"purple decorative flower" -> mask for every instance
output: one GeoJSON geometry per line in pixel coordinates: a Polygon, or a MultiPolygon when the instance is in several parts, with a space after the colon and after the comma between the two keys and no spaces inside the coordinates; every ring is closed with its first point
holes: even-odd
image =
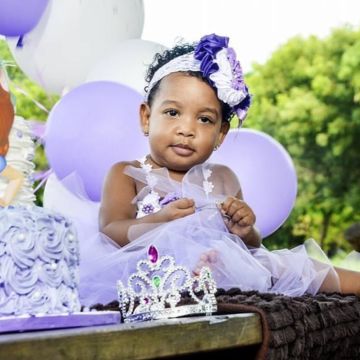
{"type": "Polygon", "coordinates": [[[236,57],[234,49],[228,47],[229,38],[213,34],[202,37],[195,50],[194,57],[200,61],[200,69],[203,74],[217,90],[217,94],[220,100],[229,105],[240,120],[241,123],[245,119],[247,111],[250,105],[251,98],[244,81],[243,72],[239,62],[236,57]]]}
{"type": "Polygon", "coordinates": [[[202,37],[195,50],[194,57],[200,61],[200,68],[202,73],[204,77],[209,78],[210,75],[219,70],[219,68],[214,59],[217,53],[224,48],[228,46],[229,37],[222,37],[215,34],[212,34],[202,37]]]}
{"type": "Polygon", "coordinates": [[[146,214],[150,214],[154,212],[154,206],[151,204],[144,204],[142,207],[142,212],[146,214]]]}
{"type": "Polygon", "coordinates": [[[227,57],[229,61],[232,71],[233,76],[232,83],[232,87],[236,90],[244,90],[245,86],[243,77],[243,73],[239,62],[236,57],[236,54],[233,48],[228,48],[227,53],[227,57]]]}
{"type": "Polygon", "coordinates": [[[174,192],[170,193],[169,193],[160,201],[160,205],[163,206],[164,206],[176,200],[180,199],[180,195],[178,193],[174,192]]]}
{"type": "Polygon", "coordinates": [[[215,56],[217,52],[226,47],[228,47],[229,38],[216,35],[217,34],[211,34],[209,35],[203,36],[200,40],[195,50],[195,58],[199,60],[200,60],[207,54],[208,54],[214,57],[215,56]]]}
{"type": "Polygon", "coordinates": [[[247,94],[247,95],[243,101],[237,106],[234,107],[235,112],[240,121],[240,126],[242,123],[245,119],[247,115],[247,112],[251,104],[251,96],[248,92],[248,89],[245,85],[245,91],[247,94]]]}

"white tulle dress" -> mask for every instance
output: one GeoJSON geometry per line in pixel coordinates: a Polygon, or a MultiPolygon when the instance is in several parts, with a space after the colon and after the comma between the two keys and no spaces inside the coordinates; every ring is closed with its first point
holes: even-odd
{"type": "MultiPolygon", "coordinates": [[[[335,290],[339,290],[337,274],[315,241],[290,249],[270,251],[263,246],[259,248],[248,248],[238,236],[229,233],[217,205],[228,196],[236,194],[240,189],[236,177],[230,169],[221,165],[206,163],[192,167],[180,183],[170,178],[166,168],[152,169],[143,158],[140,162],[141,168],[129,166],[124,170],[126,174],[143,187],[134,200],[138,209],[137,217],[145,216],[160,209],[167,203],[178,198],[185,197],[194,199],[197,211],[192,215],[166,223],[158,224],[144,224],[133,226],[129,231],[130,243],[122,248],[97,230],[98,204],[92,203],[84,198],[75,203],[59,190],[55,196],[58,200],[51,203],[66,202],[68,211],[64,215],[72,217],[77,226],[80,240],[80,298],[83,305],[89,306],[96,303],[107,303],[117,298],[116,281],[121,279],[125,284],[130,274],[136,271],[136,263],[141,259],[147,259],[148,250],[151,245],[156,247],[160,255],[172,255],[178,264],[186,266],[192,271],[196,268],[202,254],[210,251],[217,256],[212,258],[210,265],[218,287],[227,289],[237,287],[243,290],[257,290],[263,292],[274,292],[296,297],[305,293],[314,294],[318,292],[325,278],[330,276],[335,290]],[[317,258],[322,258],[324,262],[311,259],[306,251],[309,246],[317,258]]],[[[82,192],[74,179],[68,179],[67,187],[78,194],[82,192]]]]}

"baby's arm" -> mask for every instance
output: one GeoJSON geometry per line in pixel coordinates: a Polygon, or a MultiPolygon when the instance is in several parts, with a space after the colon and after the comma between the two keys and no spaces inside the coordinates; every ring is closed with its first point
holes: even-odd
{"type": "Polygon", "coordinates": [[[254,225],[256,219],[255,215],[249,205],[244,201],[239,181],[235,173],[229,168],[223,165],[217,165],[214,176],[217,177],[217,181],[223,184],[222,194],[226,194],[230,195],[226,199],[221,205],[221,210],[224,215],[225,220],[228,230],[232,233],[241,237],[245,244],[250,247],[259,247],[261,244],[261,236],[260,234],[254,225]]]}
{"type": "Polygon", "coordinates": [[[256,219],[255,215],[252,210],[245,201],[242,200],[242,195],[240,190],[235,197],[228,197],[221,205],[221,209],[223,213],[227,216],[226,224],[230,232],[239,236],[244,242],[247,246],[252,247],[260,247],[262,240],[260,234],[254,225],[256,219]]]}
{"type": "Polygon", "coordinates": [[[121,246],[123,246],[129,243],[128,234],[129,228],[133,225],[145,223],[162,223],[186,216],[195,212],[193,200],[184,198],[180,199],[168,204],[162,209],[156,213],[152,214],[136,219],[136,205],[131,203],[136,194],[136,184],[132,178],[124,174],[124,168],[129,165],[136,166],[135,162],[122,162],[114,165],[107,176],[104,186],[100,210],[100,231],[104,233],[121,246]]]}

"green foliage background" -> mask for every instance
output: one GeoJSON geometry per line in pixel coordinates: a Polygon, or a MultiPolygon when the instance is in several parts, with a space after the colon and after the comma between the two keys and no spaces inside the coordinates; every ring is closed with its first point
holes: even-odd
{"type": "MultiPolygon", "coordinates": [[[[295,37],[275,51],[265,64],[254,64],[252,72],[246,76],[249,87],[253,95],[253,105],[250,110],[245,126],[266,132],[283,144],[294,160],[298,175],[298,195],[295,207],[291,215],[282,228],[265,240],[265,245],[270,248],[292,247],[311,237],[317,239],[325,250],[332,255],[340,249],[350,251],[350,246],[343,237],[344,230],[350,225],[360,220],[360,50],[360,31],[348,26],[334,30],[326,39],[320,39],[314,36],[307,38],[295,37]]],[[[49,96],[23,74],[17,67],[9,68],[9,75],[13,83],[25,90],[35,99],[50,109],[59,98],[49,96]]],[[[21,94],[12,85],[12,91],[17,97],[17,114],[29,119],[46,120],[47,114],[41,110],[27,97],[21,94]]],[[[47,165],[43,150],[40,145],[37,152],[35,161],[38,169],[44,169],[47,165]]],[[[0,59],[13,60],[5,41],[0,41],[0,59]]],[[[41,204],[41,193],[38,197],[38,203],[41,204]]]]}
{"type": "Polygon", "coordinates": [[[330,36],[323,40],[313,37],[305,39],[298,37],[292,39],[273,53],[270,59],[263,65],[254,65],[253,71],[248,77],[251,90],[254,94],[254,101],[246,125],[266,132],[283,144],[293,158],[297,169],[299,186],[296,206],[284,227],[265,241],[277,247],[293,246],[310,237],[317,239],[325,250],[332,253],[338,248],[350,250],[343,236],[343,231],[351,224],[360,220],[360,92],[360,31],[349,27],[333,30],[330,36]]]}

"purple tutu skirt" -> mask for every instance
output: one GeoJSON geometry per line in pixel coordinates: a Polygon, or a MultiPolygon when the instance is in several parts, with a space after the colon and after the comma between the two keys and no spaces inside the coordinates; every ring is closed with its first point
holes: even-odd
{"type": "MultiPolygon", "coordinates": [[[[129,276],[136,271],[136,265],[139,260],[147,259],[149,246],[156,246],[160,256],[169,255],[174,257],[177,264],[185,266],[191,271],[195,271],[203,254],[212,254],[208,265],[211,269],[218,288],[228,289],[234,287],[244,290],[257,290],[261,292],[279,293],[291,296],[299,296],[305,293],[316,294],[326,278],[332,277],[333,291],[340,290],[336,272],[315,241],[309,240],[304,244],[291,249],[270,251],[263,246],[259,248],[248,248],[239,237],[228,232],[221,213],[214,204],[214,198],[218,202],[220,191],[213,199],[200,191],[195,191],[196,186],[192,180],[185,186],[184,181],[180,188],[175,189],[176,193],[196,199],[195,204],[201,204],[193,215],[163,224],[144,224],[131,227],[129,235],[131,242],[122,248],[113,241],[98,231],[98,219],[99,204],[88,200],[78,184],[78,179],[74,176],[67,179],[66,187],[52,175],[49,180],[44,197],[44,205],[71,217],[77,226],[80,245],[80,300],[82,305],[88,306],[98,303],[106,303],[117,299],[116,283],[118,279],[126,284],[129,276]]],[[[161,179],[166,178],[162,172],[161,179]]],[[[135,173],[134,178],[140,179],[135,173]]]]}

